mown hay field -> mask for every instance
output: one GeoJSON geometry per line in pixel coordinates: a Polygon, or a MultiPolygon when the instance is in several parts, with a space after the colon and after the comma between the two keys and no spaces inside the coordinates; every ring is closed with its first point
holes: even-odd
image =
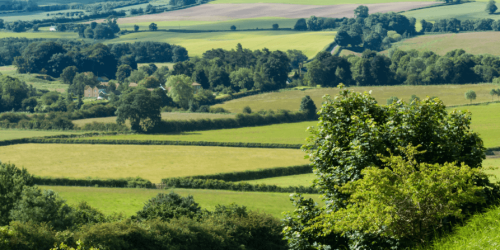
{"type": "MultiPolygon", "coordinates": [[[[77,204],[81,201],[85,201],[90,205],[97,208],[107,214],[114,213],[123,213],[128,216],[134,215],[135,213],[143,208],[145,202],[159,193],[167,193],[173,191],[182,196],[192,195],[194,199],[203,209],[214,210],[217,204],[228,205],[232,203],[245,206],[250,210],[257,211],[270,214],[278,218],[283,218],[282,212],[287,211],[293,211],[294,207],[290,201],[288,193],[247,192],[239,192],[216,190],[176,189],[167,190],[147,189],[113,188],[77,187],[49,186],[41,186],[42,189],[50,189],[55,191],[70,204],[77,204]]],[[[320,203],[319,195],[303,195],[307,198],[312,198],[320,203]]]]}
{"type": "MultiPolygon", "coordinates": [[[[188,120],[209,119],[230,118],[234,118],[235,116],[234,114],[230,114],[208,113],[188,113],[166,112],[161,112],[161,116],[163,120],[188,120]]],[[[106,123],[116,123],[117,116],[111,116],[113,117],[92,118],[76,120],[73,121],[74,124],[79,127],[83,127],[86,124],[95,122],[106,123]]],[[[130,125],[127,123],[128,127],[130,125]]]]}
{"type": "Polygon", "coordinates": [[[314,56],[334,40],[336,32],[332,31],[308,32],[282,31],[275,31],[215,32],[193,33],[181,33],[156,31],[158,32],[141,32],[124,35],[119,38],[107,41],[106,43],[130,43],[144,41],[166,42],[183,46],[188,50],[189,56],[200,56],[208,50],[219,48],[230,50],[236,48],[237,43],[241,43],[243,47],[253,50],[267,48],[272,51],[277,50],[285,51],[291,49],[295,49],[303,51],[309,58],[314,56]]]}
{"type": "MultiPolygon", "coordinates": [[[[469,90],[474,90],[477,95],[477,99],[473,102],[487,102],[493,100],[489,93],[492,88],[500,88],[500,85],[492,84],[476,84],[454,85],[448,85],[407,86],[374,86],[350,87],[348,88],[358,92],[372,91],[372,94],[378,102],[384,105],[389,97],[395,96],[406,101],[414,94],[422,98],[429,96],[437,96],[447,105],[459,105],[468,104],[469,100],[465,99],[464,94],[469,90]]],[[[253,111],[273,109],[274,110],[282,109],[299,111],[301,99],[308,94],[319,108],[323,101],[322,97],[327,94],[333,97],[338,94],[339,88],[316,88],[318,89],[294,90],[287,90],[267,93],[236,99],[220,104],[215,105],[214,107],[221,107],[232,112],[241,112],[245,106],[249,106],[253,111]]]]}
{"type": "Polygon", "coordinates": [[[453,5],[440,6],[404,12],[403,15],[409,17],[413,17],[419,20],[425,19],[427,21],[433,21],[443,19],[455,18],[461,20],[475,19],[490,18],[495,20],[500,18],[500,15],[488,15],[485,10],[488,0],[484,0],[480,1],[459,4],[453,5]]]}
{"type": "Polygon", "coordinates": [[[180,141],[195,141],[218,142],[238,142],[261,143],[301,144],[304,144],[306,139],[310,134],[306,131],[307,127],[316,125],[318,121],[310,121],[308,122],[292,123],[253,127],[248,127],[232,129],[227,129],[203,131],[188,132],[177,134],[163,134],[151,135],[141,134],[125,135],[107,136],[89,137],[81,138],[81,140],[101,139],[112,140],[157,140],[180,141]]]}
{"type": "Polygon", "coordinates": [[[158,184],[164,178],[211,174],[251,170],[307,164],[302,151],[297,149],[280,149],[242,148],[197,146],[154,146],[120,145],[40,144],[21,144],[1,147],[0,158],[3,162],[10,162],[19,167],[25,167],[30,173],[41,176],[77,178],[93,177],[98,178],[122,178],[139,176],[158,184]]]}
{"type": "Polygon", "coordinates": [[[311,174],[307,174],[295,175],[262,179],[247,181],[243,181],[249,183],[256,185],[256,184],[260,184],[273,185],[286,187],[291,186],[311,186],[313,182],[313,181],[316,177],[312,172],[311,174]]]}
{"type": "MultiPolygon", "coordinates": [[[[394,46],[402,50],[408,50],[415,49],[419,51],[432,51],[438,54],[443,55],[450,51],[457,49],[462,49],[471,54],[490,54],[500,56],[500,45],[498,41],[500,38],[500,32],[488,31],[490,32],[476,32],[445,34],[424,35],[408,39],[395,43],[394,46]]],[[[387,53],[386,51],[381,53],[387,53]]]]}
{"type": "Polygon", "coordinates": [[[408,4],[412,4],[419,2],[438,2],[434,0],[312,0],[308,1],[298,0],[264,0],[266,1],[258,0],[216,0],[209,3],[212,4],[231,4],[254,3],[263,3],[261,2],[270,3],[297,4],[302,5],[329,5],[352,4],[371,4],[392,3],[404,3],[408,2],[408,4]]]}
{"type": "Polygon", "coordinates": [[[31,130],[27,130],[7,129],[0,129],[0,141],[7,140],[26,138],[38,137],[51,136],[67,134],[78,134],[83,132],[77,131],[53,131],[31,130]]]}

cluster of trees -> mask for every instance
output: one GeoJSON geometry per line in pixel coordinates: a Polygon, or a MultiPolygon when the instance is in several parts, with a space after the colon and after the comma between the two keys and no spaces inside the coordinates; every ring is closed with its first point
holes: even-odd
{"type": "Polygon", "coordinates": [[[320,117],[317,129],[311,130],[312,136],[305,148],[312,163],[316,177],[315,186],[321,190],[324,203],[319,205],[312,199],[307,199],[297,194],[291,198],[296,208],[294,212],[285,216],[283,233],[289,244],[290,249],[404,249],[430,241],[439,234],[450,230],[452,226],[468,215],[496,203],[500,197],[499,185],[491,183],[481,167],[486,151],[483,142],[476,133],[470,131],[470,113],[459,111],[447,112],[445,105],[438,99],[415,100],[411,104],[401,101],[383,107],[368,93],[356,93],[341,87],[339,95],[334,99],[327,97],[319,113],[320,117]]]}
{"type": "MultiPolygon", "coordinates": [[[[349,19],[344,17],[345,18],[334,18],[316,17],[314,15],[307,19],[303,18],[298,19],[293,29],[296,30],[302,31],[309,30],[315,31],[327,29],[333,29],[339,27],[344,24],[348,24],[347,23],[349,19]]],[[[273,24],[273,29],[277,29],[280,27],[278,26],[274,26],[279,24],[273,24]]]]}
{"type": "MultiPolygon", "coordinates": [[[[105,22],[97,24],[96,22],[92,22],[88,25],[79,25],[78,28],[79,37],[85,38],[100,39],[113,39],[116,33],[120,32],[120,29],[117,23],[117,18],[108,17],[106,24],[105,22]]],[[[63,31],[58,28],[58,31],[63,31]]]]}
{"type": "Polygon", "coordinates": [[[124,249],[202,249],[208,246],[213,249],[247,249],[251,250],[264,249],[286,249],[286,242],[282,239],[280,222],[272,216],[249,211],[245,207],[234,204],[227,206],[217,205],[214,211],[208,211],[200,207],[191,196],[182,197],[174,193],[161,193],[147,201],[142,209],[130,217],[119,214],[106,215],[84,202],[71,206],[52,190],[42,190],[34,185],[34,178],[24,169],[20,169],[10,164],[0,164],[0,198],[2,202],[0,209],[0,248],[4,250],[25,249],[50,249],[56,245],[63,248],[80,246],[86,249],[90,246],[113,250],[124,249]]]}
{"type": "Polygon", "coordinates": [[[355,11],[356,18],[346,19],[342,23],[335,38],[336,44],[342,46],[362,47],[374,50],[381,50],[390,47],[390,43],[397,37],[409,37],[416,34],[415,28],[416,20],[415,18],[408,18],[403,15],[391,12],[392,13],[377,13],[369,15],[368,12],[368,8],[364,6],[359,6],[355,11]]]}
{"type": "Polygon", "coordinates": [[[446,32],[453,33],[463,31],[500,31],[500,21],[487,18],[483,19],[467,20],[462,21],[454,18],[444,19],[437,20],[433,23],[421,20],[422,27],[422,31],[429,32],[446,32]]]}
{"type": "Polygon", "coordinates": [[[387,56],[368,50],[364,51],[361,57],[352,56],[344,57],[337,57],[325,52],[320,52],[308,68],[305,78],[309,85],[335,86],[339,83],[361,86],[372,85],[427,85],[452,83],[457,84],[491,82],[500,75],[500,58],[492,55],[471,55],[460,49],[451,51],[442,56],[430,51],[420,51],[413,50],[405,51],[397,49],[392,49],[387,56]]]}
{"type": "Polygon", "coordinates": [[[8,48],[15,48],[23,53],[13,52],[7,55],[7,60],[16,55],[21,54],[15,57],[12,63],[17,67],[18,72],[23,73],[45,73],[51,76],[56,77],[60,76],[64,69],[70,66],[75,66],[79,72],[91,72],[98,76],[105,76],[109,78],[114,78],[118,67],[121,65],[128,65],[133,69],[137,69],[137,62],[167,62],[178,61],[187,59],[187,51],[182,47],[165,43],[146,42],[142,42],[131,44],[126,43],[110,45],[108,46],[100,43],[90,44],[81,41],[59,40],[55,41],[47,40],[36,40],[32,42],[25,40],[10,39],[5,42],[4,46],[8,48]]]}
{"type": "Polygon", "coordinates": [[[89,13],[109,12],[113,10],[114,9],[129,6],[148,3],[150,1],[146,0],[131,0],[125,1],[120,1],[112,2],[110,1],[93,3],[91,4],[85,3],[87,4],[79,3],[75,4],[71,4],[70,8],[73,9],[77,9],[84,10],[89,13]]]}
{"type": "MultiPolygon", "coordinates": [[[[16,10],[31,11],[35,11],[39,10],[38,5],[36,1],[30,0],[26,1],[14,0],[8,0],[6,1],[2,1],[0,5],[0,10],[4,11],[7,10],[16,10]]],[[[57,10],[59,9],[55,9],[53,10],[57,10]]]]}

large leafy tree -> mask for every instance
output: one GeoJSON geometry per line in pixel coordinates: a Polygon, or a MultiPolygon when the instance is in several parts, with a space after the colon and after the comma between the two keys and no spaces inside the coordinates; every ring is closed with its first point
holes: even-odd
{"type": "Polygon", "coordinates": [[[192,196],[183,197],[173,192],[167,194],[161,193],[147,201],[142,210],[137,212],[137,217],[142,220],[159,219],[167,221],[173,218],[177,218],[186,216],[191,218],[198,214],[201,210],[198,204],[194,200],[192,196]]]}
{"type": "Polygon", "coordinates": [[[494,0],[490,0],[487,5],[485,11],[489,14],[491,14],[495,13],[498,8],[497,9],[496,2],[494,0]]]}
{"type": "Polygon", "coordinates": [[[124,124],[126,120],[129,120],[131,125],[132,130],[140,132],[152,132],[158,126],[161,121],[160,107],[161,101],[158,96],[154,95],[146,89],[141,87],[137,87],[132,91],[121,96],[116,113],[117,115],[117,123],[124,124]]]}
{"type": "Polygon", "coordinates": [[[179,75],[175,76],[170,76],[167,81],[166,85],[169,89],[168,96],[176,103],[180,106],[186,109],[189,108],[189,103],[193,98],[194,92],[192,86],[191,87],[192,82],[189,76],[183,75],[179,75]]]}
{"type": "Polygon", "coordinates": [[[8,225],[10,221],[9,214],[18,200],[20,200],[23,189],[34,185],[33,176],[28,173],[26,169],[20,169],[12,164],[0,163],[0,225],[8,225]]]}
{"type": "MultiPolygon", "coordinates": [[[[341,84],[339,95],[333,99],[327,96],[319,114],[320,116],[317,128],[312,130],[312,136],[304,147],[313,166],[316,175],[315,186],[320,189],[323,195],[324,207],[318,207],[312,199],[306,199],[297,194],[293,198],[296,209],[293,213],[286,216],[284,234],[288,241],[291,249],[319,249],[327,244],[333,248],[345,248],[354,247],[370,249],[377,248],[388,248],[397,243],[388,238],[356,231],[344,232],[343,236],[332,231],[337,220],[333,213],[346,206],[349,196],[340,190],[345,184],[361,179],[363,169],[372,166],[384,166],[379,156],[389,156],[389,150],[396,156],[403,156],[400,148],[410,145],[421,145],[421,150],[426,152],[415,156],[416,163],[441,164],[453,162],[457,164],[464,163],[472,168],[480,167],[485,156],[485,149],[482,141],[476,133],[470,131],[471,118],[469,113],[461,111],[447,112],[445,105],[440,100],[427,98],[420,102],[414,102],[410,105],[400,101],[387,106],[380,106],[369,93],[360,94],[344,89],[341,84]]],[[[485,188],[484,194],[490,202],[496,194],[485,188]]],[[[478,185],[490,185],[487,180],[477,180],[478,185]]]]}
{"type": "Polygon", "coordinates": [[[29,90],[25,83],[20,81],[19,79],[8,76],[0,76],[0,111],[17,110],[22,107],[22,101],[28,97],[29,90]]]}
{"type": "Polygon", "coordinates": [[[62,82],[66,84],[70,84],[72,83],[74,78],[78,72],[78,68],[74,66],[67,66],[62,72],[60,76],[60,78],[64,81],[62,82]]]}

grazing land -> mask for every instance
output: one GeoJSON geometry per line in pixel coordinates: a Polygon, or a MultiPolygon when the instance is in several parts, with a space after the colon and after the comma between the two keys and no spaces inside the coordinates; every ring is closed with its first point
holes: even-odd
{"type": "Polygon", "coordinates": [[[313,0],[309,1],[295,0],[264,0],[266,1],[260,0],[216,0],[209,3],[212,4],[226,4],[226,3],[230,4],[253,3],[263,3],[261,2],[271,3],[297,4],[301,5],[305,4],[316,5],[329,5],[362,4],[370,4],[391,3],[395,3],[408,2],[412,3],[421,2],[438,2],[431,0],[313,0]]]}
{"type": "MultiPolygon", "coordinates": [[[[234,118],[235,116],[234,114],[230,114],[208,113],[188,113],[166,112],[161,112],[161,116],[163,120],[190,120],[207,119],[230,118],[234,118]]],[[[81,127],[88,123],[96,122],[109,123],[116,123],[117,116],[112,117],[94,118],[75,120],[73,122],[76,126],[81,127]]],[[[127,123],[128,127],[130,125],[127,123]]]]}
{"type": "MultiPolygon", "coordinates": [[[[255,211],[264,212],[283,219],[282,212],[287,211],[293,211],[292,201],[290,202],[288,193],[270,193],[248,192],[239,192],[216,190],[176,189],[168,190],[146,189],[112,188],[78,187],[50,186],[42,186],[43,189],[50,189],[59,193],[62,198],[66,200],[71,204],[76,204],[81,201],[85,201],[90,205],[97,208],[105,213],[109,214],[114,212],[119,213],[123,213],[128,216],[134,215],[135,213],[143,208],[145,202],[159,193],[173,191],[182,196],[192,195],[194,199],[203,209],[214,210],[217,204],[228,205],[232,203],[245,206],[250,210],[255,211]]],[[[304,195],[305,197],[314,199],[319,202],[319,195],[304,195]]]]}
{"type": "MultiPolygon", "coordinates": [[[[500,86],[495,84],[467,84],[463,85],[438,85],[416,86],[374,86],[350,87],[348,88],[358,92],[372,91],[372,94],[378,102],[385,105],[388,97],[395,96],[406,101],[414,94],[422,98],[429,96],[438,96],[447,106],[468,104],[469,100],[465,99],[464,95],[467,90],[474,90],[477,95],[477,99],[473,102],[487,102],[492,100],[489,94],[490,90],[500,88],[500,86]]],[[[253,111],[273,109],[274,110],[282,109],[299,111],[301,99],[306,95],[311,96],[318,109],[323,101],[322,97],[327,94],[333,97],[339,93],[338,88],[315,88],[317,89],[295,90],[286,90],[261,94],[232,100],[221,104],[216,105],[213,107],[222,107],[231,112],[241,112],[245,106],[249,106],[253,111]]]]}
{"type": "MultiPolygon", "coordinates": [[[[206,4],[184,9],[156,14],[122,18],[117,22],[120,24],[129,23],[188,20],[193,21],[220,21],[224,20],[266,17],[303,18],[308,18],[313,15],[321,17],[333,17],[337,18],[348,17],[354,17],[354,11],[360,4],[347,4],[326,6],[293,4],[287,0],[277,0],[287,2],[275,3],[258,3],[251,0],[247,2],[232,2],[225,4],[206,4]]],[[[428,1],[424,2],[412,2],[390,1],[390,3],[382,3],[385,1],[375,0],[377,4],[365,4],[369,8],[371,13],[382,12],[394,12],[403,11],[435,4],[435,2],[428,1]]],[[[302,1],[308,4],[314,4],[314,1],[302,1]]]]}
{"type": "Polygon", "coordinates": [[[495,104],[472,106],[463,107],[455,108],[461,110],[469,110],[472,114],[472,126],[473,131],[478,132],[480,136],[483,140],[486,148],[495,147],[500,147],[500,131],[499,127],[500,121],[500,117],[495,114],[500,114],[500,103],[493,103],[495,104]]]}
{"type": "Polygon", "coordinates": [[[431,8],[422,9],[418,10],[408,11],[402,14],[408,17],[413,17],[419,20],[425,19],[427,21],[433,21],[443,19],[455,18],[459,20],[490,18],[496,20],[500,18],[500,15],[488,15],[485,10],[488,0],[482,0],[484,1],[479,1],[460,4],[455,5],[439,6],[431,8]]]}
{"type": "Polygon", "coordinates": [[[307,164],[309,162],[304,159],[304,154],[301,150],[287,149],[238,148],[224,147],[168,146],[107,145],[78,145],[56,144],[24,144],[1,147],[0,158],[4,162],[11,162],[20,167],[25,167],[30,173],[41,176],[80,178],[92,177],[103,178],[122,178],[139,176],[158,184],[163,178],[233,172],[307,164]]]}
{"type": "Polygon", "coordinates": [[[215,130],[190,132],[178,134],[156,135],[137,134],[131,135],[104,136],[85,138],[81,138],[81,140],[94,139],[119,140],[158,140],[181,141],[196,141],[219,142],[238,142],[261,143],[304,144],[306,139],[309,135],[309,132],[306,132],[307,127],[316,125],[318,121],[310,121],[312,122],[307,122],[280,124],[265,126],[215,130]]]}
{"type": "Polygon", "coordinates": [[[2,75],[6,75],[17,78],[29,84],[38,89],[53,91],[57,91],[63,93],[67,90],[69,85],[64,84],[57,80],[56,81],[52,81],[36,78],[37,74],[21,74],[17,73],[15,66],[0,66],[0,72],[2,75]]]}
{"type": "Polygon", "coordinates": [[[78,134],[83,132],[75,131],[50,131],[44,130],[46,131],[32,130],[26,130],[4,129],[0,129],[0,141],[7,140],[15,139],[28,138],[37,137],[52,136],[66,134],[78,134]]]}
{"type": "Polygon", "coordinates": [[[260,184],[273,185],[286,187],[291,186],[311,186],[313,182],[313,181],[316,177],[315,175],[311,173],[312,174],[305,174],[288,176],[262,179],[257,180],[245,181],[246,182],[253,184],[260,184]]]}
{"type": "Polygon", "coordinates": [[[188,50],[190,56],[200,56],[209,49],[220,48],[229,50],[235,48],[238,43],[241,43],[243,47],[253,50],[267,48],[272,51],[277,50],[285,51],[291,49],[295,49],[300,50],[309,57],[313,57],[315,55],[334,40],[336,32],[332,31],[308,32],[282,31],[256,31],[234,32],[214,32],[192,33],[181,33],[156,31],[158,32],[141,32],[124,35],[119,38],[110,40],[106,43],[131,43],[145,41],[165,42],[180,45],[184,47],[188,50]]]}
{"type": "Polygon", "coordinates": [[[452,50],[458,49],[462,49],[471,54],[490,54],[500,56],[500,45],[498,41],[500,38],[500,32],[470,32],[466,33],[425,35],[405,40],[395,43],[393,47],[397,47],[402,50],[408,50],[415,49],[419,51],[432,51],[438,54],[443,55],[452,50]]]}

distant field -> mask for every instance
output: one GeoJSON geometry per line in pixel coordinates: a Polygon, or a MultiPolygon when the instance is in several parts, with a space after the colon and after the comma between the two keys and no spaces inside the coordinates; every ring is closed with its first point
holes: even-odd
{"type": "Polygon", "coordinates": [[[33,174],[43,176],[80,178],[92,177],[105,178],[121,178],[139,176],[158,184],[162,178],[212,174],[226,172],[233,172],[307,164],[309,162],[304,159],[304,154],[301,150],[289,149],[232,148],[228,147],[164,146],[111,145],[83,145],[51,144],[24,144],[1,147],[0,158],[3,162],[11,162],[20,167],[25,167],[33,174]]]}
{"type": "MultiPolygon", "coordinates": [[[[417,86],[377,86],[349,87],[349,89],[360,92],[368,91],[372,90],[372,95],[376,98],[379,103],[385,105],[388,98],[392,96],[396,96],[401,99],[408,101],[411,95],[415,94],[421,98],[428,96],[437,96],[447,105],[460,105],[469,103],[464,96],[465,92],[469,90],[474,90],[477,95],[477,99],[473,102],[484,102],[491,101],[491,95],[488,94],[492,88],[500,88],[500,85],[490,84],[467,84],[465,85],[439,85],[417,86]]],[[[232,112],[240,112],[245,106],[249,106],[253,111],[273,109],[274,110],[283,109],[299,111],[301,99],[308,94],[313,100],[319,109],[323,101],[322,97],[327,94],[334,96],[338,93],[338,88],[320,88],[318,89],[308,89],[303,91],[297,90],[275,92],[262,94],[236,99],[220,104],[215,105],[214,107],[221,107],[232,112]]]]}
{"type": "Polygon", "coordinates": [[[83,132],[75,131],[47,131],[29,130],[25,130],[5,129],[1,129],[0,127],[0,141],[5,140],[17,139],[26,138],[36,137],[51,136],[65,134],[78,134],[83,132]]]}
{"type": "Polygon", "coordinates": [[[243,181],[253,184],[259,184],[274,185],[286,187],[291,186],[311,186],[313,181],[316,177],[313,173],[309,174],[296,175],[280,177],[262,179],[249,181],[243,181]]]}
{"type": "Polygon", "coordinates": [[[253,3],[263,3],[261,2],[270,3],[275,3],[294,4],[323,5],[327,5],[350,4],[370,4],[389,3],[412,2],[437,2],[432,0],[312,0],[308,1],[298,0],[216,0],[209,3],[212,4],[230,4],[253,3]]]}
{"type": "Polygon", "coordinates": [[[480,1],[467,3],[455,5],[441,6],[437,7],[418,10],[408,11],[402,14],[408,17],[413,17],[419,20],[425,19],[427,21],[433,21],[441,19],[445,19],[454,18],[461,20],[473,19],[490,18],[495,20],[500,19],[500,15],[488,15],[485,11],[486,5],[489,0],[480,1]]]}
{"type": "Polygon", "coordinates": [[[141,135],[139,134],[131,135],[104,136],[85,138],[81,138],[82,140],[93,139],[122,140],[160,140],[183,141],[197,141],[220,142],[243,142],[266,143],[302,144],[304,144],[306,138],[310,135],[306,130],[307,127],[316,125],[318,121],[310,121],[312,122],[307,122],[280,124],[266,126],[248,127],[233,129],[227,129],[203,131],[189,132],[179,134],[159,135],[141,135]]]}
{"type": "Polygon", "coordinates": [[[496,103],[494,104],[462,107],[456,108],[462,110],[469,110],[472,114],[472,128],[474,131],[479,133],[485,144],[486,148],[495,147],[500,147],[500,116],[496,114],[500,114],[500,103],[496,103]]]}
{"type": "Polygon", "coordinates": [[[67,89],[69,85],[65,84],[63,84],[59,81],[51,81],[35,78],[36,74],[21,74],[17,73],[16,68],[15,66],[0,66],[0,73],[3,75],[9,75],[9,76],[17,78],[33,86],[38,89],[43,89],[52,91],[65,92],[66,92],[67,89]]]}
{"type": "Polygon", "coordinates": [[[79,39],[78,33],[70,32],[41,32],[43,31],[37,32],[22,32],[18,33],[12,32],[3,31],[1,32],[0,33],[0,39],[3,38],[13,37],[24,38],[46,38],[67,39],[79,39]]]}
{"type": "MultiPolygon", "coordinates": [[[[71,204],[76,204],[81,201],[86,201],[92,206],[97,208],[107,214],[115,212],[119,213],[123,213],[128,216],[134,215],[138,211],[142,209],[146,201],[162,192],[170,192],[170,190],[142,189],[114,188],[73,187],[53,186],[40,186],[44,189],[51,189],[59,193],[63,199],[67,200],[71,204]]],[[[276,193],[238,192],[214,190],[180,189],[174,189],[172,190],[182,196],[192,195],[197,203],[204,209],[214,210],[217,204],[228,205],[232,203],[246,206],[249,210],[262,212],[270,214],[278,218],[283,218],[282,211],[293,211],[294,207],[290,201],[288,193],[276,193]]],[[[314,199],[319,203],[319,195],[303,195],[314,199]]]]}
{"type": "Polygon", "coordinates": [[[421,51],[432,51],[438,54],[443,55],[452,50],[459,49],[464,49],[467,53],[476,54],[490,54],[500,56],[500,45],[498,41],[500,38],[500,32],[476,32],[452,34],[447,34],[425,35],[405,40],[394,44],[394,47],[398,47],[399,49],[406,50],[415,49],[421,51]]]}
{"type": "Polygon", "coordinates": [[[332,31],[314,32],[272,31],[225,32],[187,33],[163,32],[141,32],[124,35],[119,38],[108,41],[106,43],[130,43],[144,41],[166,42],[183,46],[188,50],[189,56],[201,56],[204,52],[215,48],[234,49],[239,42],[243,47],[253,50],[267,48],[270,50],[278,50],[285,51],[291,49],[295,49],[303,51],[308,57],[312,57],[322,50],[323,48],[334,40],[336,32],[332,31]]]}
{"type": "MultiPolygon", "coordinates": [[[[229,118],[233,118],[236,116],[233,114],[223,114],[201,113],[184,113],[166,112],[162,112],[161,115],[163,120],[189,120],[208,119],[229,118]]],[[[81,127],[88,123],[96,122],[109,123],[116,123],[116,116],[111,117],[94,118],[75,120],[73,122],[76,126],[81,127]]]]}
{"type": "MultiPolygon", "coordinates": [[[[240,19],[221,21],[158,21],[154,23],[158,25],[158,29],[175,29],[198,30],[229,30],[232,25],[236,26],[238,30],[247,29],[271,29],[273,24],[278,24],[280,28],[293,28],[297,20],[298,19],[282,18],[273,18],[265,17],[263,18],[240,19]]],[[[151,22],[141,22],[137,23],[126,23],[120,24],[120,28],[123,29],[133,30],[134,25],[138,25],[140,28],[140,30],[147,30],[151,22]]]]}

